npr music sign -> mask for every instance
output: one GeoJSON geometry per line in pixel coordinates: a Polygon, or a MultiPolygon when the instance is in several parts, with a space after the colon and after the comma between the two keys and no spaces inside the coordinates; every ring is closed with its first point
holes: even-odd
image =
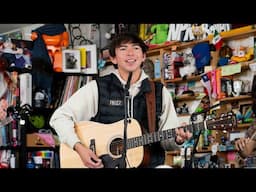
{"type": "MultiPolygon", "coordinates": [[[[196,39],[196,38],[193,33],[193,24],[169,24],[169,28],[167,41],[190,41],[196,39]]],[[[203,32],[202,39],[205,39],[208,35],[213,34],[214,34],[215,30],[219,32],[219,33],[225,31],[229,31],[231,27],[230,26],[232,25],[228,24],[201,24],[200,26],[203,32]]]]}

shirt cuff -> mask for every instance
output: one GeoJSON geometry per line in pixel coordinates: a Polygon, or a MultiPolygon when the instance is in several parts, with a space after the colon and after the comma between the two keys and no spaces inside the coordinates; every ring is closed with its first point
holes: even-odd
{"type": "Polygon", "coordinates": [[[67,144],[70,148],[74,149],[74,147],[77,142],[82,142],[77,138],[69,138],[67,142],[67,144]]]}

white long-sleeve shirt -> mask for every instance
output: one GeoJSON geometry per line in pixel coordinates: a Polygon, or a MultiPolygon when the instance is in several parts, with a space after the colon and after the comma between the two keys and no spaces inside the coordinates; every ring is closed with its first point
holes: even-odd
{"type": "MultiPolygon", "coordinates": [[[[88,83],[82,87],[76,92],[61,106],[54,112],[49,122],[52,128],[54,128],[58,135],[60,142],[67,143],[72,149],[76,143],[80,141],[78,137],[75,132],[74,125],[75,122],[84,121],[89,120],[97,114],[98,108],[98,89],[96,81],[93,80],[88,83]]],[[[165,130],[179,127],[180,125],[174,106],[173,101],[167,89],[163,86],[162,93],[162,113],[160,117],[159,126],[159,130],[165,130]]],[[[135,83],[130,86],[129,92],[132,97],[132,101],[139,91],[140,84],[145,78],[149,77],[142,71],[140,79],[135,83]]],[[[181,147],[175,143],[174,138],[172,138],[162,142],[162,146],[163,146],[165,150],[171,150],[181,147]]],[[[117,69],[113,73],[117,76],[123,85],[127,84],[120,76],[117,69]]]]}

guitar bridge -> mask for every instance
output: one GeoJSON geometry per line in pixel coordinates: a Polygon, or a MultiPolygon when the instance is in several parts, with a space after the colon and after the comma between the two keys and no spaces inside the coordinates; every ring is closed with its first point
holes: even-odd
{"type": "Polygon", "coordinates": [[[95,139],[91,139],[90,141],[90,145],[89,147],[95,154],[96,152],[96,150],[95,139]]]}

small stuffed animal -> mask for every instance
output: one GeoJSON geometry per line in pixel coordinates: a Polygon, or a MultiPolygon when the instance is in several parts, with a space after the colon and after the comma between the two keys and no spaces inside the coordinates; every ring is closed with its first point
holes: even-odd
{"type": "Polygon", "coordinates": [[[156,24],[152,25],[150,30],[152,34],[154,34],[151,41],[150,40],[150,44],[159,44],[163,43],[168,40],[167,39],[168,34],[169,24],[156,24]]]}
{"type": "Polygon", "coordinates": [[[195,37],[196,41],[197,40],[203,39],[203,35],[204,33],[202,25],[194,24],[192,26],[192,32],[195,37]]]}
{"type": "Polygon", "coordinates": [[[232,49],[227,45],[225,45],[221,47],[219,53],[219,57],[218,66],[222,66],[228,64],[230,59],[232,56],[232,49]]]}
{"type": "Polygon", "coordinates": [[[233,62],[236,63],[241,62],[248,61],[252,59],[254,55],[254,49],[251,47],[246,47],[243,46],[239,47],[239,49],[232,52],[236,52],[236,54],[232,54],[234,55],[229,59],[233,62]]]}

